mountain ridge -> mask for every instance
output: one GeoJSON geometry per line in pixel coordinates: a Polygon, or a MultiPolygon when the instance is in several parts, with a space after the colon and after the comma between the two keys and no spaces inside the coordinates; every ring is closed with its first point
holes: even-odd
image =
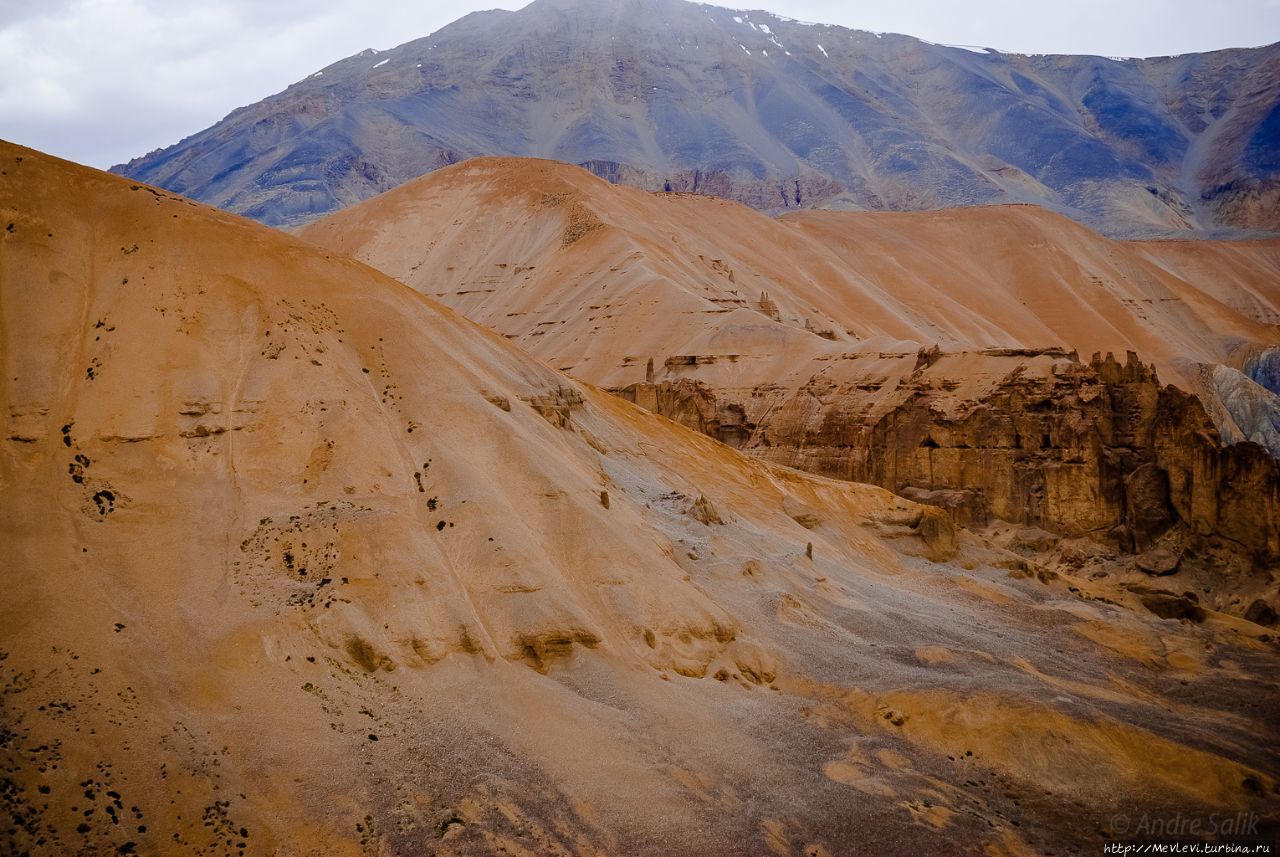
{"type": "Polygon", "coordinates": [[[979,53],[892,34],[881,35],[672,0],[591,4],[535,2],[517,12],[474,13],[422,39],[340,60],[262,102],[239,109],[208,130],[114,170],[279,225],[296,224],[385,190],[432,169],[476,155],[540,156],[588,166],[599,175],[648,189],[697,190],[742,201],[766,211],[819,206],[870,209],[923,209],[999,201],[1043,204],[1113,235],[1226,235],[1276,231],[1277,137],[1266,132],[1280,117],[1280,45],[1142,60],[979,53]]]}
{"type": "MultiPolygon", "coordinates": [[[[1083,354],[1135,348],[1157,362],[1163,374],[1191,388],[1194,363],[1228,362],[1236,342],[1279,343],[1280,302],[1264,272],[1280,273],[1280,241],[1268,239],[1238,242],[1114,241],[1037,205],[999,205],[918,212],[794,212],[771,218],[738,203],[700,194],[650,193],[611,184],[586,170],[551,160],[481,157],[444,168],[297,230],[298,234],[335,251],[348,253],[436,298],[475,295],[472,303],[455,304],[470,316],[491,304],[496,315],[476,319],[529,345],[522,320],[505,316],[505,302],[535,287],[555,306],[576,288],[542,262],[602,284],[608,296],[643,287],[646,277],[717,303],[736,293],[741,304],[755,306],[761,290],[769,291],[784,319],[751,314],[760,325],[789,327],[830,348],[1074,348],[1083,354]],[[1188,316],[1136,309],[1157,297],[1198,306],[1188,316]],[[576,212],[592,227],[580,235],[559,234],[576,212]],[[1068,294],[1084,320],[1057,306],[1068,294]],[[640,253],[645,264],[633,272],[624,261],[640,253]],[[822,327],[834,328],[830,340],[812,335],[822,327]],[[471,278],[493,280],[478,293],[471,278]],[[1034,312],[1022,305],[1033,297],[1040,305],[1034,312]],[[1099,315],[1110,300],[1119,311],[1099,315]]],[[[597,347],[642,349],[648,326],[632,323],[627,336],[582,338],[597,347]]],[[[605,387],[626,381],[613,364],[593,368],[585,377],[605,387]]],[[[587,305],[570,312],[567,303],[558,318],[576,323],[593,315],[587,305]]],[[[701,336],[702,324],[689,323],[689,337],[701,336]]]]}

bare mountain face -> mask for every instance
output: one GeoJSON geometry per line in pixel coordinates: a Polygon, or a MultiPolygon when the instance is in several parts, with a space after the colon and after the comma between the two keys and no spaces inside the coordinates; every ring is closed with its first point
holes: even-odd
{"type": "MultiPolygon", "coordinates": [[[[1165,593],[1047,572],[954,528],[943,513],[874,489],[762,463],[556,372],[504,340],[363,265],[181,197],[0,144],[0,375],[3,578],[0,615],[0,798],[11,851],[36,854],[750,854],[954,853],[958,841],[978,852],[1012,855],[1099,848],[1118,815],[1257,812],[1263,834],[1279,820],[1276,643],[1261,627],[1165,593]]],[[[578,219],[566,235],[597,235],[578,219]]]]}
{"type": "Polygon", "coordinates": [[[1039,207],[1005,206],[923,213],[798,212],[773,219],[738,204],[695,195],[645,192],[611,185],[583,170],[549,161],[480,159],[452,166],[301,228],[302,236],[368,263],[514,340],[552,365],[762,459],[835,478],[873,483],[947,510],[957,524],[990,530],[987,537],[1023,549],[1037,564],[1104,577],[1147,591],[1154,577],[1221,610],[1275,620],[1280,549],[1280,466],[1276,462],[1280,350],[1280,242],[1135,242],[1110,240],[1039,207]]]}
{"type": "Polygon", "coordinates": [[[274,225],[296,225],[386,190],[443,165],[477,155],[539,156],[584,165],[607,179],[644,188],[710,193],[768,211],[814,207],[903,210],[1020,202],[1040,204],[1112,235],[1228,234],[1241,230],[1280,231],[1280,46],[1151,59],[1013,55],[788,20],[763,12],[742,12],[672,0],[537,0],[521,11],[474,13],[432,35],[387,51],[366,51],[331,66],[183,141],[121,166],[116,171],[274,225]]]}

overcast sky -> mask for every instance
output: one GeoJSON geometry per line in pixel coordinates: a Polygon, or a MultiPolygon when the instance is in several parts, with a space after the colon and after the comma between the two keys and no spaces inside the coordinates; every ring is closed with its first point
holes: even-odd
{"type": "MultiPolygon", "coordinates": [[[[526,0],[383,0],[0,0],[0,137],[103,168],[169,144],[210,125],[238,106],[256,102],[334,61],[369,47],[384,49],[426,35],[470,11],[487,8],[519,9],[526,0]]],[[[784,16],[863,29],[905,33],[937,42],[977,45],[1023,53],[1086,53],[1113,56],[1154,56],[1280,42],[1280,0],[992,0],[733,0],[716,5],[760,7],[784,16]]]]}

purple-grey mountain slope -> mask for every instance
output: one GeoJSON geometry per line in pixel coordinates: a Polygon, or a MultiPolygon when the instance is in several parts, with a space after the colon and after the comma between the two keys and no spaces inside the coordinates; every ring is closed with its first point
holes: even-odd
{"type": "Polygon", "coordinates": [[[295,225],[384,191],[442,165],[477,155],[540,156],[583,165],[610,179],[653,189],[692,190],[735,199],[765,210],[805,207],[913,209],[1028,201],[1062,212],[1111,235],[1225,234],[1280,230],[1280,46],[1148,59],[1018,55],[932,44],[902,35],[877,34],[674,0],[537,0],[518,12],[473,13],[429,37],[345,59],[177,144],[115,168],[119,172],[275,225],[295,225]]]}

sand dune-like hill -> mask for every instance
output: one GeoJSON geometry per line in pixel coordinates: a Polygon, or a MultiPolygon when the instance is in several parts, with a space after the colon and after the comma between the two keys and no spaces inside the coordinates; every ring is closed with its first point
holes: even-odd
{"type": "MultiPolygon", "coordinates": [[[[957,843],[998,855],[1099,845],[1121,812],[1257,812],[1264,826],[1277,820],[1277,648],[1262,629],[1153,586],[1143,594],[1051,574],[954,528],[945,514],[872,487],[814,477],[756,460],[553,370],[513,344],[363,264],[181,198],[7,144],[0,145],[0,470],[3,583],[0,605],[0,790],[5,837],[17,854],[756,854],[955,853],[957,843]]],[[[526,247],[547,254],[619,238],[579,208],[535,196],[556,212],[526,247]]],[[[460,230],[422,238],[479,248],[486,236],[460,230]]],[[[824,345],[798,327],[756,325],[824,345]]],[[[580,292],[608,292],[605,270],[580,292]]],[[[489,240],[518,235],[493,220],[489,240]]]]}
{"type": "Polygon", "coordinates": [[[912,213],[799,212],[772,219],[741,205],[693,194],[654,194],[609,184],[578,168],[547,161],[483,158],[448,167],[302,228],[299,234],[326,247],[349,253],[513,339],[551,364],[599,385],[618,386],[644,380],[645,359],[655,357],[660,378],[665,359],[679,355],[741,358],[731,369],[708,369],[709,377],[768,378],[779,383],[810,371],[804,361],[856,351],[1073,348],[1081,354],[1136,351],[1169,381],[1193,387],[1198,364],[1228,363],[1242,343],[1280,344],[1280,242],[1126,242],[1109,240],[1061,216],[1033,206],[1005,206],[912,213]]]}

